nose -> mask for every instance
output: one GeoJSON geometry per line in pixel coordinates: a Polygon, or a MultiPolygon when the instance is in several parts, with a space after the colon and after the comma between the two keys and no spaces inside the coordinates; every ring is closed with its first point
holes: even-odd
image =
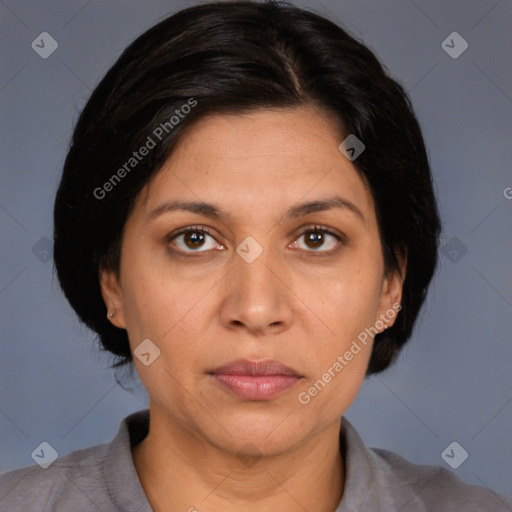
{"type": "Polygon", "coordinates": [[[277,334],[288,329],[292,323],[293,313],[293,294],[290,289],[284,265],[280,264],[279,258],[265,250],[255,260],[249,263],[237,254],[234,254],[233,267],[225,279],[225,291],[221,305],[220,316],[222,324],[229,330],[244,330],[254,335],[277,334]]]}

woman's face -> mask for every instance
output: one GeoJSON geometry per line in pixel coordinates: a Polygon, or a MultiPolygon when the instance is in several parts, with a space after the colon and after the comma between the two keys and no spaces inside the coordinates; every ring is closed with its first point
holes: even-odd
{"type": "Polygon", "coordinates": [[[170,428],[199,437],[212,445],[234,453],[249,441],[261,454],[281,454],[309,440],[337,423],[357,394],[366,373],[374,333],[392,325],[401,296],[401,282],[396,273],[385,274],[373,199],[350,161],[338,149],[341,139],[335,125],[311,107],[260,111],[244,115],[216,115],[203,119],[182,139],[166,163],[139,195],[124,230],[119,281],[113,273],[101,272],[102,293],[108,307],[115,310],[114,324],[127,329],[137,371],[150,396],[152,415],[170,428]],[[192,228],[190,233],[178,234],[184,228],[192,228]]]}

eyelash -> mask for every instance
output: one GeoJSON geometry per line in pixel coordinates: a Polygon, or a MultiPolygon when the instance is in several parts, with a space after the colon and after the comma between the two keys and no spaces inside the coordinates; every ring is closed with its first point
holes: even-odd
{"type": "MultiPolygon", "coordinates": [[[[342,244],[346,243],[343,237],[323,226],[315,225],[315,226],[307,228],[300,232],[297,238],[298,239],[303,236],[312,233],[319,233],[331,235],[342,244]]],[[[190,233],[202,233],[214,238],[206,227],[198,226],[190,226],[181,229],[167,237],[167,242],[170,243],[180,235],[190,233]]],[[[305,251],[307,252],[315,254],[315,256],[324,256],[333,254],[339,247],[339,246],[327,251],[316,250],[305,251]]],[[[185,254],[202,253],[209,252],[207,251],[186,251],[185,254]]],[[[174,253],[184,254],[183,250],[177,249],[179,250],[172,249],[174,253]]]]}

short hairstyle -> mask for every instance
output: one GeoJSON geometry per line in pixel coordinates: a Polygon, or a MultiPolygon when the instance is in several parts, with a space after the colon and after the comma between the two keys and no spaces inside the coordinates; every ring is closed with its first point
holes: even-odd
{"type": "Polygon", "coordinates": [[[403,286],[402,307],[393,326],[376,336],[367,374],[379,372],[389,366],[410,336],[436,266],[440,223],[424,141],[408,95],[397,81],[393,80],[369,49],[337,25],[319,15],[283,2],[213,2],[186,8],[158,23],[130,44],[94,90],[77,121],[55,201],[54,216],[54,262],[60,285],[79,318],[98,335],[101,346],[116,356],[112,367],[123,366],[133,361],[126,331],[113,326],[106,317],[106,308],[100,292],[98,270],[104,268],[119,273],[120,251],[124,226],[138,193],[166,161],[181,136],[193,127],[194,123],[208,114],[239,113],[262,109],[289,108],[311,105],[324,109],[340,128],[340,142],[351,133],[358,137],[367,149],[352,163],[373,196],[386,269],[399,270],[398,253],[407,255],[407,267],[403,286]]]}

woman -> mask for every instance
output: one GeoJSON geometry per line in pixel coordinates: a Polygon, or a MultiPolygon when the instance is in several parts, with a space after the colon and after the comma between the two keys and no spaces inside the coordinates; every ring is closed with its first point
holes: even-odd
{"type": "Polygon", "coordinates": [[[435,268],[440,226],[422,134],[403,88],[387,75],[373,54],[340,28],[321,17],[284,3],[209,3],[180,11],[146,32],[125,51],[92,94],[76,126],[55,203],[55,264],[62,288],[81,320],[98,334],[104,348],[119,357],[115,367],[133,363],[150,396],[150,408],[125,417],[115,438],[109,443],[63,455],[43,470],[36,466],[2,474],[2,510],[201,511],[375,511],[512,510],[510,502],[481,487],[467,485],[443,468],[413,465],[393,453],[367,448],[344,415],[366,376],[386,369],[409,338],[435,268]]]}

